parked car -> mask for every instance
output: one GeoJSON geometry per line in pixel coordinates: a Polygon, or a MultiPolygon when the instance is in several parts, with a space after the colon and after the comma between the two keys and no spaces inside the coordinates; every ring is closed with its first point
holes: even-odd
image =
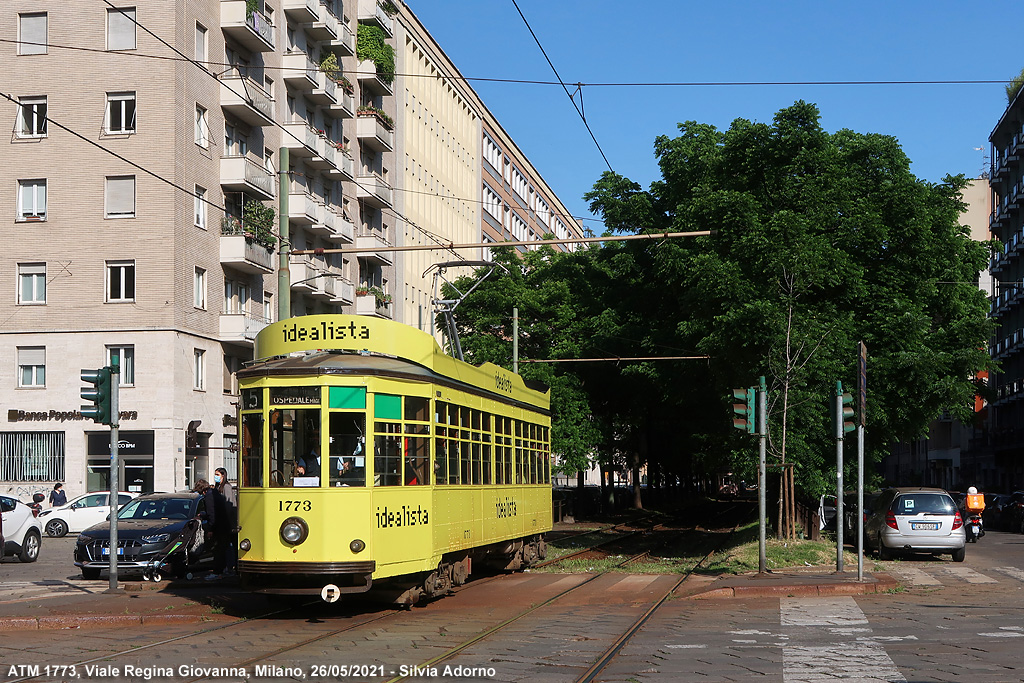
{"type": "Polygon", "coordinates": [[[1003,507],[1009,501],[1009,496],[1004,494],[996,494],[984,493],[985,509],[982,514],[983,524],[986,529],[1005,529],[1009,526],[1004,522],[1002,515],[1003,507]]]}
{"type": "MultiPolygon", "coordinates": [[[[843,510],[844,522],[844,543],[856,544],[857,524],[857,493],[849,493],[844,496],[844,506],[843,510]]],[[[865,525],[872,512],[873,507],[881,492],[877,491],[869,492],[865,491],[863,498],[863,516],[865,525]]]]}
{"type": "Polygon", "coordinates": [[[903,487],[884,490],[876,500],[871,514],[865,524],[865,544],[877,551],[880,559],[887,560],[897,553],[913,553],[950,554],[954,562],[961,562],[965,559],[966,537],[962,518],[952,497],[943,488],[903,487]]]}
{"type": "Polygon", "coordinates": [[[1019,490],[1012,493],[1001,509],[1000,519],[1003,530],[1019,533],[1024,532],[1024,491],[1019,490]]]}
{"type": "MultiPolygon", "coordinates": [[[[92,492],[78,497],[61,506],[43,510],[39,515],[40,520],[47,535],[51,537],[62,537],[71,532],[79,532],[91,526],[105,521],[110,513],[109,498],[109,492],[92,492]]],[[[129,492],[118,492],[118,507],[122,506],[139,494],[129,492]]]]}
{"type": "Polygon", "coordinates": [[[819,497],[818,515],[819,517],[819,530],[822,531],[826,530],[835,531],[836,527],[835,520],[837,512],[836,500],[836,496],[831,494],[824,494],[819,497]]]}
{"type": "MultiPolygon", "coordinates": [[[[117,545],[118,575],[140,575],[151,560],[158,557],[185,527],[186,523],[206,510],[204,500],[200,494],[191,492],[145,494],[134,498],[119,510],[117,516],[118,541],[117,545]]],[[[74,565],[80,568],[84,579],[97,579],[109,567],[110,551],[109,523],[105,521],[86,529],[77,537],[74,553],[74,565]]],[[[205,547],[187,568],[182,563],[174,568],[175,575],[182,576],[187,572],[212,567],[213,559],[211,550],[205,547]]]]}
{"type": "Polygon", "coordinates": [[[0,540],[0,558],[7,556],[16,556],[23,562],[35,562],[39,555],[41,544],[41,525],[29,506],[22,502],[10,497],[0,496],[0,526],[3,530],[0,540]]]}

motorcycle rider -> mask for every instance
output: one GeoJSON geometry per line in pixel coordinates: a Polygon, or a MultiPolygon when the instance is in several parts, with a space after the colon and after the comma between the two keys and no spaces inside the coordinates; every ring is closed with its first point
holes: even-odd
{"type": "Polygon", "coordinates": [[[965,525],[969,541],[976,542],[978,538],[984,536],[984,531],[982,521],[982,513],[985,508],[984,495],[979,493],[975,486],[969,487],[963,503],[964,510],[966,514],[965,525]]]}

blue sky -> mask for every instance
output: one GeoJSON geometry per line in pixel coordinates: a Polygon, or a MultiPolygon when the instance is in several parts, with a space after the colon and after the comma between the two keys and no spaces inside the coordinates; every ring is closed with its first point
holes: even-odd
{"type": "MultiPolygon", "coordinates": [[[[612,2],[605,0],[516,0],[565,83],[886,81],[1009,80],[1024,67],[1024,56],[1012,36],[1020,15],[1018,2],[789,2],[785,1],[696,3],[679,0],[612,2]]],[[[899,140],[918,178],[938,182],[947,173],[977,176],[988,163],[988,135],[1007,106],[1003,83],[943,85],[843,85],[648,87],[584,87],[583,102],[588,122],[615,171],[645,186],[659,176],[652,150],[656,135],[675,135],[677,122],[693,120],[725,129],[736,117],[769,123],[774,113],[800,99],[818,104],[825,129],[889,134],[899,140]]],[[[561,86],[473,82],[473,87],[574,215],[590,215],[582,196],[607,167],[561,86]]],[[[553,81],[554,75],[510,0],[405,0],[465,76],[553,81]]],[[[600,224],[586,222],[599,235],[600,224]]]]}

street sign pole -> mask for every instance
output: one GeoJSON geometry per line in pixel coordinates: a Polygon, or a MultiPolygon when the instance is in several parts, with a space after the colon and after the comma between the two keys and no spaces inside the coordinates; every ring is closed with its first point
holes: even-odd
{"type": "Polygon", "coordinates": [[[759,526],[759,573],[763,574],[767,572],[766,543],[766,449],[767,427],[766,409],[767,405],[765,376],[760,376],[759,381],[757,416],[759,440],[759,465],[758,496],[759,526]]]}
{"type": "Polygon", "coordinates": [[[117,520],[119,487],[118,478],[119,462],[118,453],[119,431],[119,360],[118,355],[112,354],[111,362],[110,401],[110,489],[109,507],[110,511],[109,544],[109,586],[105,593],[114,593],[119,594],[124,591],[118,587],[118,573],[117,568],[118,550],[117,520]]]}
{"type": "Polygon", "coordinates": [[[867,353],[866,346],[862,340],[858,345],[857,430],[858,441],[857,452],[858,480],[858,522],[857,527],[858,581],[863,581],[864,530],[864,450],[866,415],[866,371],[867,353]]]}
{"type": "Polygon", "coordinates": [[[836,510],[837,552],[836,573],[843,571],[844,530],[843,493],[843,439],[844,435],[843,418],[843,394],[841,381],[837,381],[836,386],[835,408],[836,412],[835,426],[836,430],[837,493],[836,510]]]}

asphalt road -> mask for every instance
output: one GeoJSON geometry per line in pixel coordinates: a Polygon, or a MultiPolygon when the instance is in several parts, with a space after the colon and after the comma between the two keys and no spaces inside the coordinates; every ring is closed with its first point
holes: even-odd
{"type": "MultiPolygon", "coordinates": [[[[104,664],[115,669],[40,674],[31,680],[128,680],[145,675],[126,676],[127,665],[169,672],[152,680],[387,680],[405,670],[430,681],[575,681],[599,653],[652,604],[666,576],[609,575],[470,646],[446,662],[431,668],[428,660],[497,625],[523,609],[584,580],[584,575],[526,574],[508,576],[406,612],[353,604],[317,607],[227,626],[169,625],[128,629],[79,630],[69,639],[64,631],[10,632],[0,637],[0,681],[18,680],[18,665],[68,665],[114,656],[104,664]],[[216,676],[201,668],[238,666],[239,670],[216,676]]],[[[597,680],[614,681],[773,681],[805,683],[833,680],[866,681],[964,681],[990,683],[1024,680],[1024,664],[1019,655],[1024,636],[1024,535],[990,532],[977,544],[969,544],[966,563],[953,563],[947,558],[917,558],[887,563],[885,568],[904,582],[905,590],[896,593],[818,598],[797,597],[670,601],[654,615],[597,680]]],[[[40,559],[34,566],[6,560],[0,568],[0,583],[78,577],[71,563],[72,539],[46,539],[40,559]]],[[[865,563],[873,571],[880,569],[870,558],[865,563]]]]}

